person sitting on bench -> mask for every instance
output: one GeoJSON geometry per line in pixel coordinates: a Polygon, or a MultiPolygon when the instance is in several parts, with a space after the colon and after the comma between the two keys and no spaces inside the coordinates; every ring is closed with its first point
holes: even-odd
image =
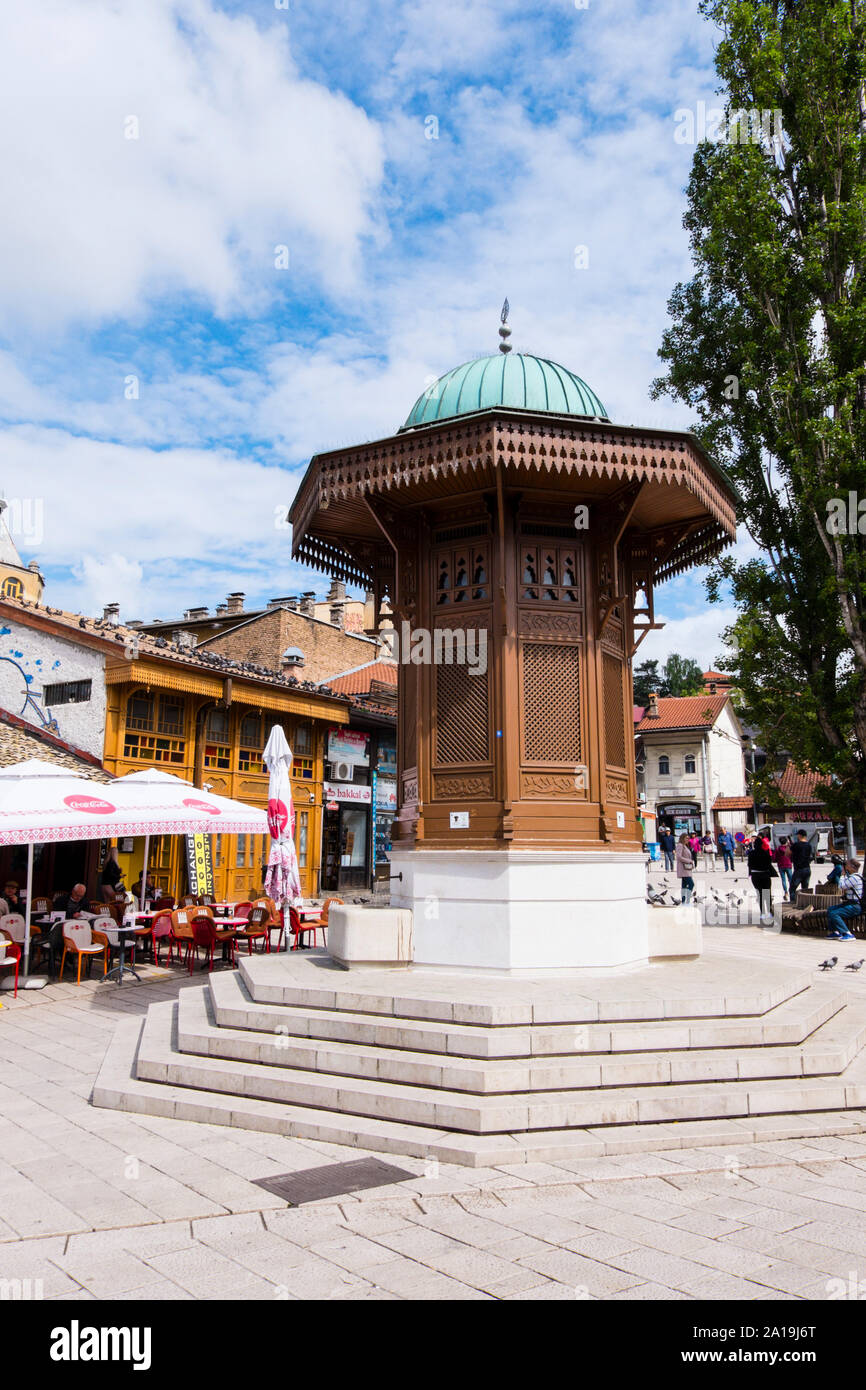
{"type": "Polygon", "coordinates": [[[848,859],[839,886],[843,896],[843,901],[828,908],[827,915],[830,938],[842,940],[854,940],[853,934],[848,928],[847,923],[852,919],[860,916],[863,911],[863,881],[860,871],[860,862],[855,859],[848,859]]]}

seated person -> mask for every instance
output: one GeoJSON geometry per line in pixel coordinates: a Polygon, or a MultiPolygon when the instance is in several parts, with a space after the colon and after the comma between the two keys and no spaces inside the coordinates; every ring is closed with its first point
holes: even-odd
{"type": "Polygon", "coordinates": [[[73,889],[68,894],[61,894],[56,897],[54,903],[54,911],[64,912],[67,919],[72,917],[85,915],[88,919],[94,915],[88,911],[88,897],[86,885],[79,883],[74,885],[73,889]]]}
{"type": "MultiPolygon", "coordinates": [[[[146,901],[151,901],[158,895],[157,890],[150,873],[148,872],[147,876],[144,896],[146,901]]],[[[137,902],[141,902],[142,886],[142,879],[140,874],[138,879],[133,885],[131,891],[137,902]]]]}
{"type": "Polygon", "coordinates": [[[7,904],[7,911],[14,912],[24,913],[24,897],[21,893],[17,881],[10,880],[6,882],[3,894],[3,899],[7,904]]]}

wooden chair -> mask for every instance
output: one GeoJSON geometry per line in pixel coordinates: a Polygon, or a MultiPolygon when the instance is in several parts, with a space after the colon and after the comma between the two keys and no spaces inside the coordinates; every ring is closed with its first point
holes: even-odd
{"type": "Polygon", "coordinates": [[[183,908],[198,906],[198,900],[196,896],[191,894],[186,894],[181,899],[180,906],[183,908]]]}
{"type": "Polygon", "coordinates": [[[46,897],[38,897],[33,900],[31,907],[31,912],[37,915],[50,912],[52,908],[51,900],[46,897]]]}
{"type": "Polygon", "coordinates": [[[155,911],[159,911],[166,910],[171,911],[175,909],[175,899],[172,895],[157,893],[156,900],[153,905],[155,911]]]}
{"type": "Polygon", "coordinates": [[[254,902],[254,908],[264,908],[269,912],[268,929],[268,950],[274,949],[279,951],[282,945],[284,926],[282,916],[274,900],[268,897],[261,897],[254,902]],[[278,935],[276,947],[273,946],[271,934],[276,928],[278,935]]]}
{"type": "Polygon", "coordinates": [[[71,920],[64,924],[63,936],[64,944],[59,977],[62,982],[67,954],[71,951],[78,956],[77,978],[76,983],[80,985],[82,959],[102,954],[105,962],[104,973],[107,973],[109,952],[107,940],[102,932],[102,942],[94,941],[90,923],[71,920]]]}

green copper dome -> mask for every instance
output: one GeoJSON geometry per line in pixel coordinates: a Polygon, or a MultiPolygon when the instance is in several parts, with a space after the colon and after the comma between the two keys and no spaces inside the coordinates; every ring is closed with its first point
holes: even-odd
{"type": "Polygon", "coordinates": [[[516,409],[582,417],[607,419],[607,411],[599,399],[583,380],[559,364],[528,354],[501,352],[477,358],[451,370],[440,378],[419,397],[402,428],[409,429],[446,419],[499,406],[516,409]]]}

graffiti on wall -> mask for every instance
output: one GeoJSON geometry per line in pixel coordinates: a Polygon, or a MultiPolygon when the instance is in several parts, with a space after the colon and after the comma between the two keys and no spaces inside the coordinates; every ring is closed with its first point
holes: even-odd
{"type": "MultiPolygon", "coordinates": [[[[0,648],[0,706],[21,718],[37,724],[58,736],[60,732],[57,720],[49,715],[42,702],[42,686],[48,672],[56,672],[62,664],[59,658],[47,663],[40,658],[28,658],[22,650],[12,647],[4,654],[0,648]]],[[[12,629],[7,626],[0,626],[0,639],[13,636],[12,629]]]]}

